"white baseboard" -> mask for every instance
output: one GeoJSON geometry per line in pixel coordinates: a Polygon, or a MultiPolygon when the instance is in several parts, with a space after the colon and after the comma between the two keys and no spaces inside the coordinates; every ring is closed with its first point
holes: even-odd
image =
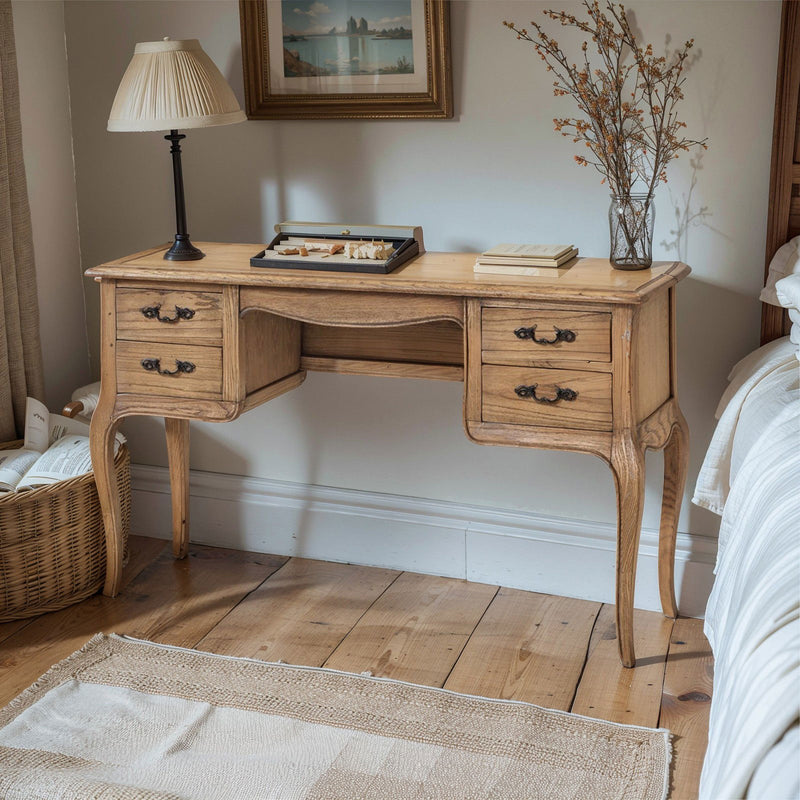
{"type": "MultiPolygon", "coordinates": [[[[191,497],[190,520],[192,541],[230,548],[384,567],[446,576],[603,602],[614,602],[615,525],[373,492],[369,492],[195,471],[190,476],[191,497]]],[[[712,538],[677,534],[676,589],[682,615],[703,616],[711,583],[717,541],[712,538]]],[[[133,532],[165,539],[170,537],[170,504],[168,472],[165,468],[133,465],[133,532]]],[[[650,610],[660,610],[657,582],[657,530],[642,529],[635,607],[650,610]]]]}

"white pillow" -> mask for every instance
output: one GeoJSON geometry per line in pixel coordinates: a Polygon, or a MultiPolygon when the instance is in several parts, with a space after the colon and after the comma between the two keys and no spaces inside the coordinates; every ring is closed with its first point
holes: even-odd
{"type": "MultiPolygon", "coordinates": [[[[789,317],[792,323],[790,331],[790,339],[793,344],[800,346],[800,271],[799,273],[790,275],[778,281],[775,285],[775,291],[777,299],[780,305],[788,310],[789,317]]],[[[798,359],[800,359],[800,351],[798,351],[798,359]]]]}
{"type": "Polygon", "coordinates": [[[776,294],[775,286],[778,281],[789,275],[800,273],[800,236],[796,236],[777,250],[772,259],[769,266],[767,281],[758,298],[763,302],[775,305],[782,305],[776,294]]]}
{"type": "MultiPolygon", "coordinates": [[[[784,336],[774,340],[750,353],[738,362],[731,370],[727,378],[729,383],[715,411],[715,418],[720,419],[731,400],[746,383],[748,392],[767,375],[777,368],[791,362],[796,350],[789,338],[784,336]]],[[[741,406],[746,394],[739,398],[741,406]]],[[[738,419],[738,409],[734,419],[738,419]]]]}

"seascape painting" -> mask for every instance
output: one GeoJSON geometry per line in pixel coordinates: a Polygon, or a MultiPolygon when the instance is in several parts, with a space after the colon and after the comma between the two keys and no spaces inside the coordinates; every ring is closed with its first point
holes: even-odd
{"type": "Polygon", "coordinates": [[[248,119],[323,119],[451,118],[453,114],[449,34],[449,0],[241,0],[239,7],[241,19],[245,95],[248,119]]]}
{"type": "Polygon", "coordinates": [[[414,49],[411,0],[281,0],[284,78],[375,76],[414,75],[414,49]]]}

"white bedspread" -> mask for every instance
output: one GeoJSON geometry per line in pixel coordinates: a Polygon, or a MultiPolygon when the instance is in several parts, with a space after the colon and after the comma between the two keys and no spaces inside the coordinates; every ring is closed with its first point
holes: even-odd
{"type": "MultiPolygon", "coordinates": [[[[733,377],[740,385],[729,394],[698,482],[695,501],[707,506],[724,506],[716,571],[717,576],[707,608],[705,630],[715,654],[714,698],[711,709],[709,741],[700,787],[701,800],[760,797],[747,792],[752,776],[766,756],[798,720],[800,699],[800,367],[787,338],[751,354],[746,368],[733,377]]],[[[782,759],[789,771],[780,777],[789,794],[762,800],[794,800],[800,788],[797,761],[782,759]]],[[[761,772],[755,787],[769,784],[771,776],[761,772]]]]}
{"type": "MultiPolygon", "coordinates": [[[[745,439],[752,443],[763,431],[761,420],[766,418],[765,403],[774,406],[769,413],[774,413],[776,404],[768,389],[761,385],[765,377],[777,369],[785,373],[798,372],[798,363],[795,355],[797,348],[787,336],[754,351],[735,365],[728,377],[730,382],[716,410],[716,416],[719,421],[698,477],[693,498],[694,503],[721,515],[735,476],[732,463],[734,447],[738,445],[739,461],[743,460],[744,449],[739,443],[745,439]],[[744,423],[749,419],[753,421],[752,431],[748,431],[744,423]]],[[[777,401],[778,405],[792,400],[783,390],[777,401]]]]}

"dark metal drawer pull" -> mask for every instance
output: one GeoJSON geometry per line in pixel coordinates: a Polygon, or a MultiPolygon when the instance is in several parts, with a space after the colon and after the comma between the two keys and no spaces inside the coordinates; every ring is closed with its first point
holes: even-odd
{"type": "Polygon", "coordinates": [[[514,331],[515,336],[521,340],[525,340],[529,339],[538,344],[555,344],[562,341],[570,343],[575,341],[577,335],[574,331],[567,329],[560,329],[554,325],[555,337],[551,339],[541,338],[536,338],[535,333],[537,326],[534,325],[530,327],[520,327],[514,331]]]}
{"type": "Polygon", "coordinates": [[[562,400],[567,401],[574,401],[578,395],[576,391],[570,388],[555,387],[556,393],[556,397],[545,397],[537,396],[536,391],[538,384],[531,385],[521,385],[515,388],[515,393],[521,398],[530,398],[538,402],[551,404],[556,403],[562,400]]]}
{"type": "Polygon", "coordinates": [[[176,359],[176,368],[173,370],[162,369],[160,365],[160,359],[156,358],[146,358],[141,361],[142,367],[147,371],[154,371],[161,375],[177,375],[181,373],[189,374],[195,371],[196,365],[188,361],[183,361],[176,359]]]}
{"type": "Polygon", "coordinates": [[[148,319],[156,319],[165,323],[176,323],[181,319],[188,320],[192,319],[196,313],[195,310],[185,307],[175,306],[175,317],[160,316],[161,305],[159,304],[154,306],[144,307],[140,310],[144,317],[148,319]]]}

